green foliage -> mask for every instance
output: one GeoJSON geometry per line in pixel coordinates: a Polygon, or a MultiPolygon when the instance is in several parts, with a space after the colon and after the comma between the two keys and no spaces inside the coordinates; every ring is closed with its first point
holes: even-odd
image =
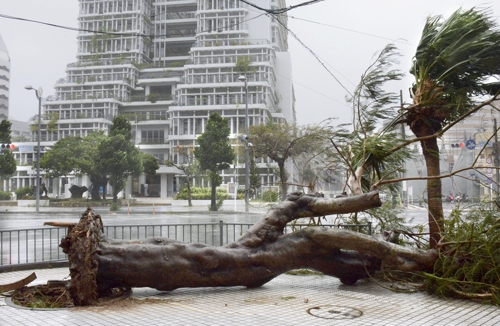
{"type": "Polygon", "coordinates": [[[148,94],[146,99],[152,103],[153,103],[157,102],[160,97],[160,94],[155,93],[151,93],[149,94],[148,94]]]}
{"type": "Polygon", "coordinates": [[[11,193],[9,192],[4,191],[0,191],[0,200],[10,200],[11,196],[11,193]]]}
{"type": "MultiPolygon", "coordinates": [[[[16,171],[17,164],[14,156],[10,150],[5,150],[3,154],[4,155],[0,155],[0,179],[5,179],[11,177],[16,171]]],[[[0,123],[0,143],[11,143],[11,127],[12,123],[7,120],[2,120],[0,123]]]]}
{"type": "Polygon", "coordinates": [[[285,166],[285,160],[292,159],[302,155],[310,156],[319,151],[324,150],[325,140],[328,140],[329,131],[329,127],[309,126],[300,127],[294,124],[278,123],[270,123],[253,126],[249,129],[249,141],[253,144],[252,148],[253,152],[256,157],[268,157],[274,160],[278,164],[281,183],[282,193],[287,193],[287,183],[288,175],[285,166]]]}
{"type": "Polygon", "coordinates": [[[33,193],[33,188],[29,186],[25,186],[27,187],[19,187],[15,192],[18,199],[22,199],[31,196],[33,193]]]}
{"type": "MultiPolygon", "coordinates": [[[[195,200],[210,200],[211,198],[211,188],[191,187],[192,199],[195,200]]],[[[173,198],[176,200],[187,200],[188,198],[188,192],[187,187],[185,187],[181,189],[181,191],[173,198]]],[[[226,190],[222,188],[218,188],[216,192],[216,196],[217,198],[228,199],[229,195],[226,190]]]]}
{"type": "MultiPolygon", "coordinates": [[[[232,163],[235,155],[229,143],[229,138],[230,130],[227,119],[223,118],[218,113],[212,113],[209,118],[206,128],[206,131],[198,137],[199,147],[194,148],[194,155],[199,160],[201,169],[216,172],[229,167],[228,163],[232,163]]],[[[215,185],[217,186],[221,184],[220,183],[215,185]]]]}
{"type": "MultiPolygon", "coordinates": [[[[403,163],[409,156],[409,151],[405,149],[395,150],[403,141],[391,126],[385,129],[379,130],[380,125],[384,120],[395,117],[395,109],[399,103],[399,94],[385,90],[386,83],[395,80],[400,80],[404,75],[393,67],[398,61],[399,53],[394,45],[389,44],[377,55],[372,63],[361,77],[361,81],[347,100],[352,106],[353,116],[352,125],[340,125],[333,133],[331,138],[340,154],[345,158],[351,158],[349,163],[351,168],[348,168],[348,175],[352,175],[356,171],[355,183],[351,184],[354,191],[361,190],[366,191],[377,182],[382,179],[388,180],[398,176],[394,172],[400,170],[403,163]]],[[[391,190],[395,190],[393,185],[391,190]]]]}
{"type": "Polygon", "coordinates": [[[130,175],[138,175],[142,172],[142,168],[139,151],[130,141],[125,139],[121,134],[116,136],[107,138],[99,145],[98,150],[100,154],[100,165],[103,171],[105,171],[108,176],[109,183],[113,188],[113,199],[117,201],[117,194],[124,188],[126,178],[130,175]]]}
{"type": "Polygon", "coordinates": [[[265,202],[277,202],[279,199],[279,193],[276,191],[270,190],[266,190],[268,191],[263,192],[261,196],[261,199],[265,202]]]}
{"type": "Polygon", "coordinates": [[[51,150],[46,153],[41,157],[40,164],[41,169],[46,172],[47,177],[51,178],[65,176],[74,171],[78,174],[80,171],[80,162],[83,153],[81,152],[85,150],[82,146],[83,140],[81,137],[68,136],[63,138],[54,144],[51,150]]]}
{"type": "Polygon", "coordinates": [[[433,274],[424,273],[426,290],[430,293],[434,293],[446,297],[456,297],[473,299],[500,305],[500,212],[482,208],[476,208],[466,213],[458,207],[452,213],[446,222],[445,243],[436,262],[433,274]]]}
{"type": "Polygon", "coordinates": [[[235,65],[234,71],[242,75],[248,75],[246,74],[251,73],[255,72],[255,68],[251,66],[251,61],[249,56],[237,56],[237,61],[235,65]]]}
{"type": "Polygon", "coordinates": [[[143,168],[143,171],[146,175],[151,176],[155,175],[157,170],[159,169],[158,160],[153,155],[144,153],[141,152],[140,155],[143,168]]]}
{"type": "MultiPolygon", "coordinates": [[[[459,9],[446,19],[441,16],[433,16],[428,18],[423,30],[421,39],[416,51],[410,72],[415,76],[414,91],[414,102],[420,106],[420,112],[427,116],[419,118],[438,120],[439,124],[451,122],[474,106],[473,96],[488,93],[488,77],[500,74],[500,30],[496,20],[489,9],[472,8],[468,10],[459,9]],[[425,111],[421,107],[428,107],[425,111]]],[[[411,111],[407,114],[415,113],[411,111]]]]}
{"type": "Polygon", "coordinates": [[[122,135],[124,139],[129,140],[133,139],[132,138],[132,128],[130,122],[126,116],[121,114],[114,117],[113,122],[110,128],[109,136],[114,137],[112,136],[122,135]]]}
{"type": "Polygon", "coordinates": [[[117,202],[115,202],[113,201],[110,206],[110,211],[119,211],[120,209],[120,204],[117,202]]]}
{"type": "Polygon", "coordinates": [[[200,169],[208,172],[212,187],[211,204],[211,210],[217,210],[216,195],[215,190],[222,182],[222,177],[216,172],[223,169],[227,169],[234,159],[235,155],[233,150],[229,142],[229,138],[230,130],[227,119],[223,118],[218,113],[212,113],[208,120],[205,132],[198,137],[199,146],[194,149],[194,154],[200,165],[200,169]]]}
{"type": "Polygon", "coordinates": [[[12,124],[10,121],[6,120],[2,120],[0,123],[0,143],[10,143],[11,141],[11,128],[12,124]]]}

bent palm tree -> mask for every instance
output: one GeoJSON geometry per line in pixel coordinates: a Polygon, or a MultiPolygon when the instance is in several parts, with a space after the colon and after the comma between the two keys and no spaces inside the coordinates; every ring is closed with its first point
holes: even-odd
{"type": "Polygon", "coordinates": [[[473,8],[469,10],[459,9],[444,21],[441,16],[429,17],[423,29],[422,36],[413,60],[413,66],[410,72],[415,76],[412,92],[413,104],[403,110],[400,121],[407,123],[414,134],[419,137],[426,163],[428,179],[427,185],[429,212],[430,246],[435,249],[443,231],[443,214],[440,179],[431,177],[440,175],[439,164],[439,149],[437,143],[437,134],[448,124],[472,111],[476,104],[477,97],[488,93],[488,78],[500,75],[500,32],[488,9],[473,8]]]}

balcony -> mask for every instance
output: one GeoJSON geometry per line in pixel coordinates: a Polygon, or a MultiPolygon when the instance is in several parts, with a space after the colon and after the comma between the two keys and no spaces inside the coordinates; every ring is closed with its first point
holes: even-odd
{"type": "Polygon", "coordinates": [[[164,138],[142,138],[139,143],[140,144],[147,145],[151,145],[166,144],[166,139],[164,138]]]}
{"type": "Polygon", "coordinates": [[[171,101],[172,99],[172,95],[170,94],[162,94],[152,93],[146,96],[144,95],[135,95],[131,96],[129,101],[125,101],[128,102],[144,102],[148,101],[152,103],[156,103],[158,101],[171,101]]]}
{"type": "Polygon", "coordinates": [[[166,121],[168,122],[169,117],[167,113],[168,112],[149,111],[145,112],[123,113],[131,123],[135,123],[147,121],[166,121]]]}

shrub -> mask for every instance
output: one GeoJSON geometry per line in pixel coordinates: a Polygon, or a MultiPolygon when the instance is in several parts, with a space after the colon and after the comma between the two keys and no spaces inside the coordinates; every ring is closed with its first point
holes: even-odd
{"type": "Polygon", "coordinates": [[[0,200],[10,200],[11,196],[11,193],[9,192],[4,191],[0,191],[0,200]]]}
{"type": "MultiPolygon", "coordinates": [[[[211,198],[211,188],[191,187],[191,190],[192,200],[210,200],[211,198]]],[[[229,193],[228,195],[227,190],[221,188],[217,188],[216,198],[224,200],[229,198],[229,193]]],[[[188,196],[187,187],[185,187],[173,198],[176,200],[187,200],[188,196]]]]}
{"type": "Polygon", "coordinates": [[[274,202],[278,201],[279,197],[279,193],[275,191],[271,190],[268,190],[262,193],[262,200],[266,202],[274,202]]]}
{"type": "Polygon", "coordinates": [[[118,211],[120,210],[120,206],[119,202],[112,202],[110,206],[110,211],[118,211]]]}
{"type": "Polygon", "coordinates": [[[153,103],[157,102],[160,97],[160,95],[156,93],[151,93],[147,95],[147,100],[151,102],[152,103],[153,103]]]}
{"type": "Polygon", "coordinates": [[[27,187],[22,187],[18,188],[15,192],[18,199],[27,198],[25,197],[33,196],[34,194],[33,188],[30,186],[25,186],[27,187]]]}
{"type": "Polygon", "coordinates": [[[435,264],[433,273],[424,273],[426,290],[430,293],[435,293],[446,298],[453,297],[466,298],[478,301],[500,305],[500,296],[498,295],[500,287],[500,267],[498,263],[498,257],[500,257],[500,214],[495,210],[490,210],[487,204],[465,212],[462,207],[455,208],[445,222],[445,237],[447,245],[442,247],[439,257],[435,264]]]}

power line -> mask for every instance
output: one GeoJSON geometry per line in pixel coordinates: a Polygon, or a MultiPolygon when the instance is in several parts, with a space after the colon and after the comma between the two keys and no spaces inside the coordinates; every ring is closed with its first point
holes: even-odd
{"type": "Polygon", "coordinates": [[[328,68],[325,64],[314,51],[308,47],[305,43],[300,40],[297,35],[293,32],[283,23],[277,18],[279,17],[275,17],[276,21],[280,24],[305,48],[309,51],[324,68],[337,82],[352,98],[353,95],[328,68]]]}
{"type": "Polygon", "coordinates": [[[95,30],[91,30],[72,27],[43,22],[34,20],[17,17],[1,14],[0,13],[0,17],[17,20],[35,23],[49,26],[64,29],[80,32],[86,32],[102,34],[117,36],[135,36],[148,37],[148,36],[142,33],[138,33],[134,32],[133,33],[123,32],[112,32],[95,30]]]}
{"type": "Polygon", "coordinates": [[[407,45],[412,45],[413,47],[413,44],[407,42],[402,40],[403,39],[391,39],[389,38],[376,35],[363,32],[350,29],[332,25],[318,22],[310,20],[300,18],[292,16],[287,16],[290,18],[297,19],[295,20],[300,20],[316,24],[334,28],[347,31],[364,35],[382,39],[388,40],[392,42],[396,42],[401,43],[407,45]]]}
{"type": "Polygon", "coordinates": [[[339,101],[335,99],[317,91],[309,87],[302,84],[287,77],[277,73],[275,73],[275,74],[291,81],[295,84],[300,85],[300,86],[309,90],[322,96],[331,100],[335,102],[343,105],[349,108],[350,108],[346,103],[339,101]]]}
{"type": "Polygon", "coordinates": [[[301,3],[300,4],[284,8],[273,9],[269,9],[263,8],[245,0],[239,0],[242,2],[249,5],[250,6],[263,11],[269,14],[281,14],[296,8],[317,3],[325,0],[313,0],[301,3]]]}
{"type": "MultiPolygon", "coordinates": [[[[155,34],[147,35],[143,33],[131,32],[133,33],[125,32],[111,32],[107,31],[86,29],[71,27],[49,23],[44,22],[40,21],[0,14],[0,17],[17,20],[40,24],[45,25],[52,27],[70,30],[78,32],[84,32],[115,36],[135,36],[152,38],[152,39],[156,38],[176,36],[186,36],[186,34],[175,34],[177,33],[154,35],[155,34]]],[[[226,26],[225,28],[233,27],[260,17],[265,14],[263,13],[255,17],[232,24],[226,26]]],[[[213,29],[201,30],[199,33],[211,32],[216,30],[220,30],[220,28],[211,28],[213,29]]]]}

